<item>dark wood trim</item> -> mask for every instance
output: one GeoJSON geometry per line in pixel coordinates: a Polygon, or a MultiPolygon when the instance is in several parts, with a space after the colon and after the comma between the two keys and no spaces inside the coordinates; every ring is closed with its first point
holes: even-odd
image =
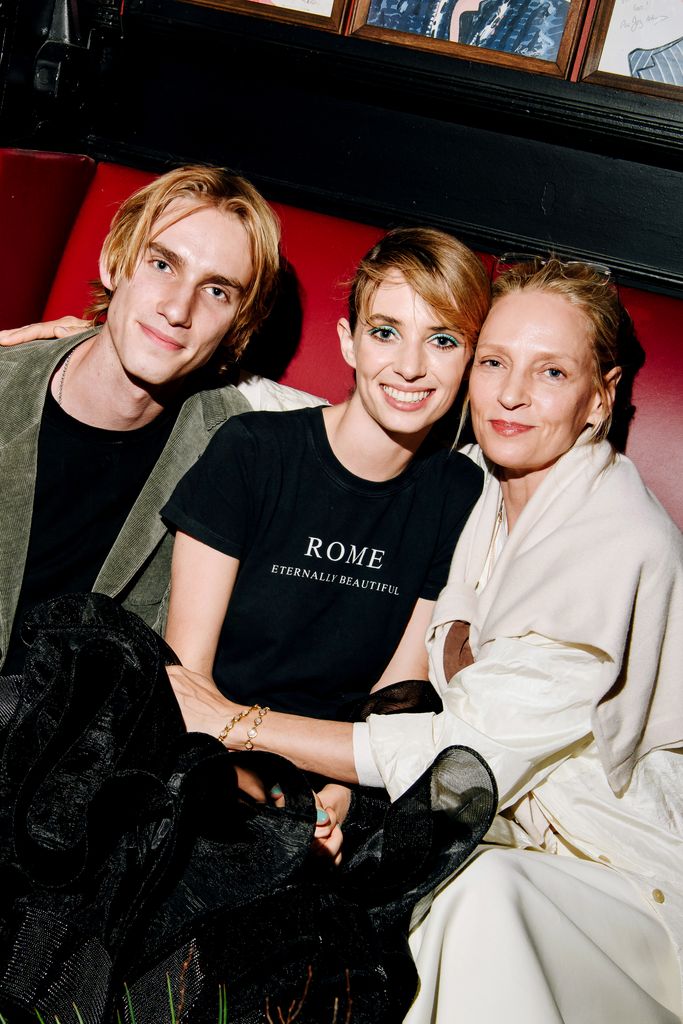
{"type": "Polygon", "coordinates": [[[331,15],[326,16],[297,11],[278,6],[262,4],[254,0],[187,0],[190,2],[225,13],[238,12],[254,17],[284,22],[290,24],[306,25],[317,30],[328,31],[336,33],[341,32],[347,12],[349,0],[333,0],[331,15]]]}

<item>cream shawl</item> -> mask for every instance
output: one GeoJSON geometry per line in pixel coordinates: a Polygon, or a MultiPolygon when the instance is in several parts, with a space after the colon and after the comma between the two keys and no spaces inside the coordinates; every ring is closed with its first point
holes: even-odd
{"type": "Polygon", "coordinates": [[[477,657],[486,644],[499,637],[522,637],[532,631],[562,643],[594,647],[608,657],[615,668],[603,692],[595,692],[591,725],[610,786],[617,794],[628,785],[635,762],[653,749],[683,747],[683,536],[645,486],[631,461],[620,455],[612,462],[612,451],[606,441],[594,446],[580,441],[551,469],[519,517],[482,592],[476,590],[490,547],[501,500],[501,489],[480,449],[474,444],[465,451],[487,474],[482,494],[457,545],[448,582],[437,603],[428,642],[438,626],[460,618],[476,626],[477,657]]]}

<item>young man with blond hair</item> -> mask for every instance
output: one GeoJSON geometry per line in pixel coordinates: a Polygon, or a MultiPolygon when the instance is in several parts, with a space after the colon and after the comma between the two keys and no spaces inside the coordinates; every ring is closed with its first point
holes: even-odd
{"type": "Polygon", "coordinates": [[[36,343],[0,351],[0,399],[4,412],[0,433],[0,473],[3,483],[0,513],[0,667],[4,674],[22,671],[25,648],[21,635],[22,618],[35,604],[58,593],[92,590],[111,595],[158,629],[163,625],[172,541],[158,513],[184,472],[196,461],[217,428],[231,416],[256,406],[280,409],[310,404],[312,398],[267,382],[248,380],[237,387],[220,386],[220,371],[237,359],[271,308],[279,270],[279,226],[273,211],[251,184],[221,168],[194,166],[171,171],[134,194],[120,206],[102,249],[93,310],[100,325],[49,344],[36,343]]]}

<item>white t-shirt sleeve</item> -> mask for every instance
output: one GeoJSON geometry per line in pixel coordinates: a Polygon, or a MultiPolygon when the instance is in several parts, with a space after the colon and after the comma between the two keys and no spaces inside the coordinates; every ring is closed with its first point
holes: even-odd
{"type": "Polygon", "coordinates": [[[254,411],[289,411],[302,408],[330,404],[324,399],[310,394],[278,383],[258,375],[245,374],[241,376],[237,388],[247,400],[254,411]]]}

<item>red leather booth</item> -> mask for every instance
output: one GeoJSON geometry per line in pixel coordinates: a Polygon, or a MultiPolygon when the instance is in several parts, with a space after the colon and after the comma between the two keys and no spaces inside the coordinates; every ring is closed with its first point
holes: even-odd
{"type": "MultiPolygon", "coordinates": [[[[99,250],[116,207],[130,193],[153,178],[153,174],[118,165],[95,162],[84,156],[0,149],[0,221],[3,243],[0,258],[0,328],[81,312],[88,302],[89,283],[96,275],[99,250]]],[[[339,354],[335,323],[344,312],[345,284],[359,258],[382,233],[378,228],[281,204],[274,204],[282,223],[284,253],[297,274],[303,306],[303,324],[299,346],[281,378],[283,382],[335,401],[343,400],[352,384],[351,373],[339,354]]],[[[676,521],[683,528],[683,342],[683,300],[629,288],[621,288],[622,300],[632,316],[647,359],[634,387],[635,418],[630,431],[627,449],[646,481],[676,521]]]]}

